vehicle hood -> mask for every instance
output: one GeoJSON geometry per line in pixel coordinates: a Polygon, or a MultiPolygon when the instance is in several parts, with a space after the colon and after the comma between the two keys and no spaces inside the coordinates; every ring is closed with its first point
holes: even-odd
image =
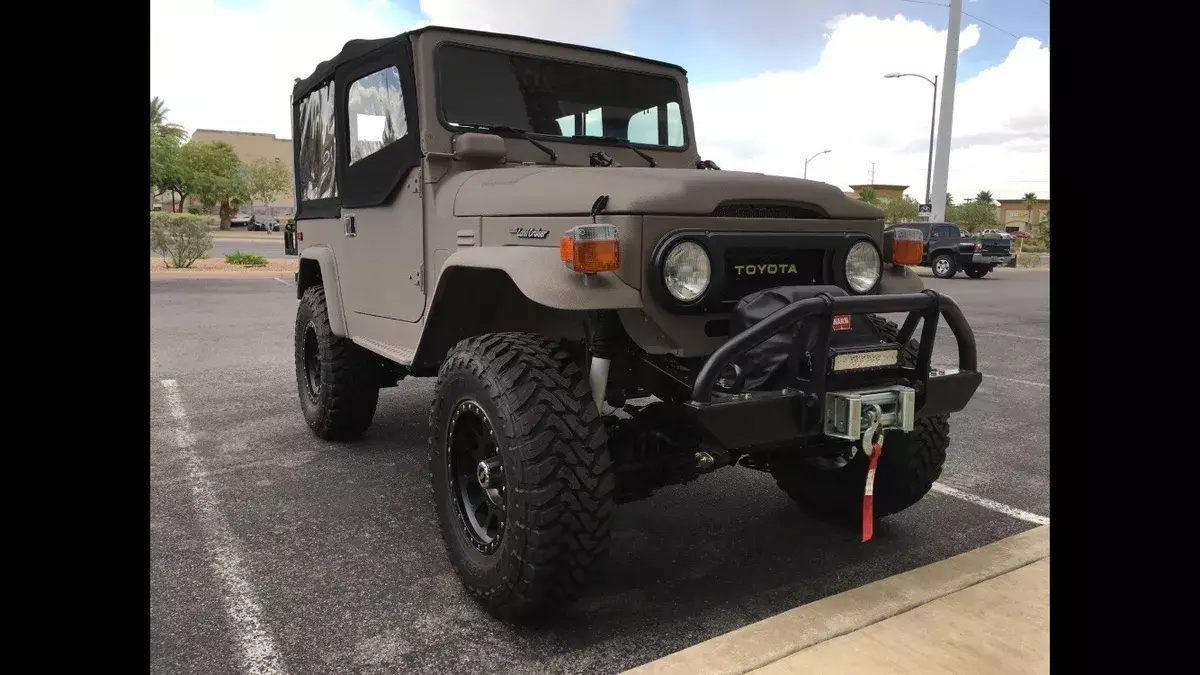
{"type": "Polygon", "coordinates": [[[718,205],[727,201],[783,201],[814,206],[836,219],[882,219],[881,209],[848,197],[835,186],[815,181],[756,173],[716,170],[624,167],[568,167],[523,166],[464,172],[454,202],[455,216],[496,216],[587,215],[598,196],[609,195],[607,214],[711,215],[718,205]]]}

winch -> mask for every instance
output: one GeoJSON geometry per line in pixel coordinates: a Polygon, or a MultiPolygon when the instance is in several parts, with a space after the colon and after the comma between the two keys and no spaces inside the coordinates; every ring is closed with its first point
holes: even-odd
{"type": "Polygon", "coordinates": [[[898,385],[880,389],[834,392],[826,393],[824,428],[824,433],[830,437],[857,441],[862,438],[864,451],[870,454],[869,446],[877,432],[896,430],[909,433],[913,429],[915,408],[915,390],[909,387],[898,385]]]}

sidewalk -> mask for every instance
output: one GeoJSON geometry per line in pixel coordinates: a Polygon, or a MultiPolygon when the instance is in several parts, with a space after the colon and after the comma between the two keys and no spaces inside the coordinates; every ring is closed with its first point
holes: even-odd
{"type": "Polygon", "coordinates": [[[712,639],[627,672],[632,675],[733,674],[778,675],[796,673],[880,674],[953,673],[1005,674],[1049,673],[1049,526],[1042,526],[963,554],[805,605],[712,639]]]}

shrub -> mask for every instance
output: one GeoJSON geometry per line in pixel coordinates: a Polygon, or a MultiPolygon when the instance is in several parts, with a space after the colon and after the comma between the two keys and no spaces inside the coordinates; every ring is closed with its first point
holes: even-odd
{"type": "Polygon", "coordinates": [[[1017,267],[1035,267],[1040,266],[1042,255],[1041,253],[1021,253],[1016,255],[1017,267]]]}
{"type": "Polygon", "coordinates": [[[151,247],[169,260],[169,268],[187,268],[203,256],[212,244],[212,237],[209,226],[210,217],[175,213],[153,212],[151,216],[151,247]]]}
{"type": "Polygon", "coordinates": [[[268,261],[266,258],[258,254],[236,251],[225,256],[225,262],[228,264],[246,266],[266,265],[268,261]]]}

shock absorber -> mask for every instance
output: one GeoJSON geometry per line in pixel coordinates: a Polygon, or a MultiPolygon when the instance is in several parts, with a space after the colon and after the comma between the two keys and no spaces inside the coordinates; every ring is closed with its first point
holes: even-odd
{"type": "Polygon", "coordinates": [[[609,371],[615,347],[614,343],[617,327],[615,323],[618,319],[615,312],[610,309],[589,313],[588,320],[589,325],[591,361],[589,368],[589,382],[597,407],[603,415],[603,404],[605,400],[609,371]]]}

